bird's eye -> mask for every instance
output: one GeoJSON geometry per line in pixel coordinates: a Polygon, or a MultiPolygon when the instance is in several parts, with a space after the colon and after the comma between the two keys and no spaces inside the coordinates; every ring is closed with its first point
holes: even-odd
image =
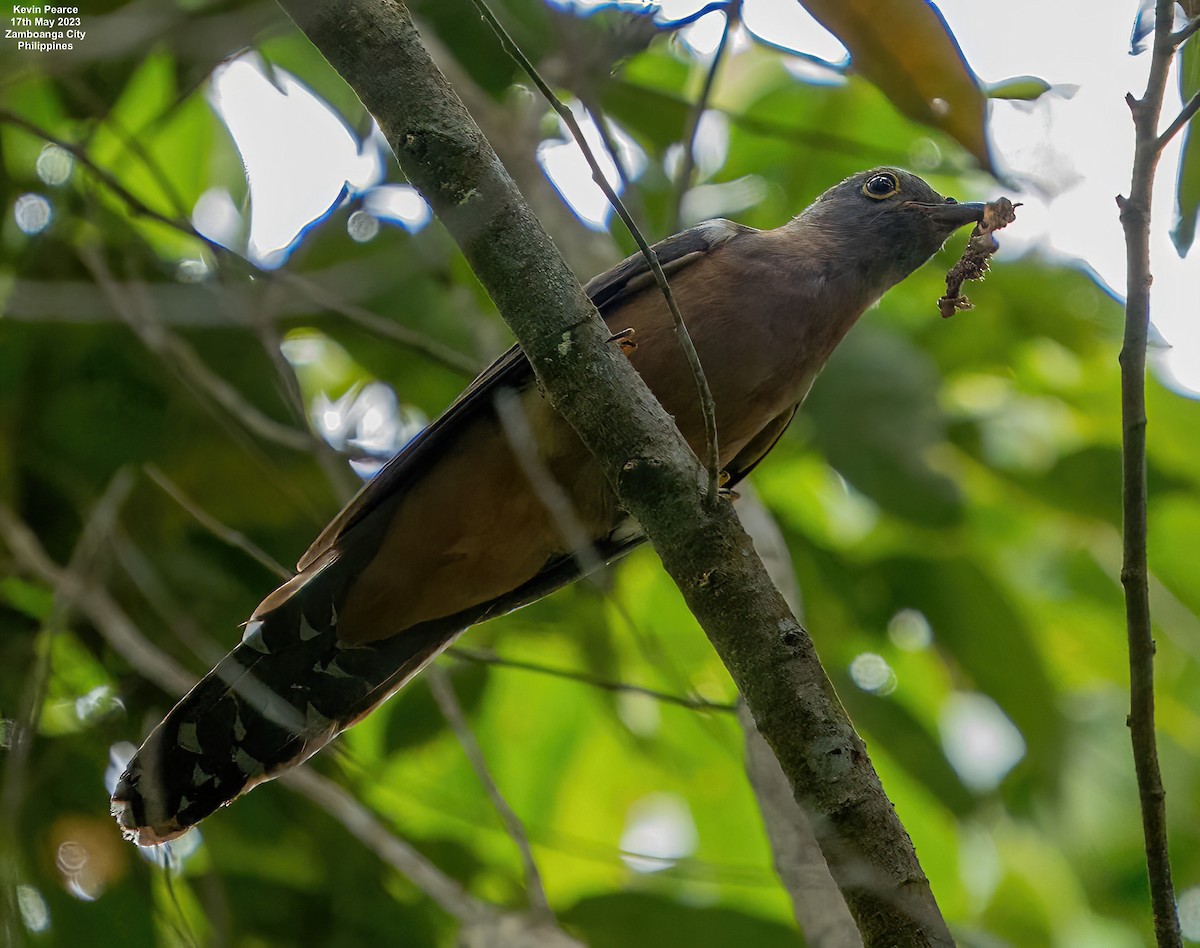
{"type": "Polygon", "coordinates": [[[898,192],[900,188],[898,180],[895,175],[886,172],[873,175],[863,186],[862,191],[864,195],[877,200],[886,198],[898,192]]]}

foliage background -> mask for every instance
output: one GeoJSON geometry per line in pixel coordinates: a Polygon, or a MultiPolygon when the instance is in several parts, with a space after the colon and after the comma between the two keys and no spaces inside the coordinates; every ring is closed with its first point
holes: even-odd
{"type": "MultiPolygon", "coordinates": [[[[162,490],[164,475],[207,513],[284,563],[292,562],[355,484],[347,464],[308,425],[312,400],[384,379],[407,409],[433,417],[465,383],[465,375],[359,317],[360,307],[482,365],[506,344],[505,331],[443,231],[385,226],[366,244],[347,237],[347,220],[367,198],[357,193],[312,226],[282,272],[262,274],[143,212],[181,221],[212,186],[247,200],[242,162],[205,96],[210,71],[247,44],[315,89],[364,137],[371,125],[356,100],[272,4],[256,2],[96,3],[85,11],[109,42],[75,55],[0,62],[0,439],[0,498],[8,510],[0,553],[0,685],[5,883],[25,911],[5,932],[33,944],[453,944],[457,923],[315,804],[270,784],[205,823],[200,845],[168,874],[121,841],[105,810],[109,745],[140,738],[174,700],[135,658],[161,652],[198,674],[221,653],[276,578],[162,490]],[[75,145],[110,181],[82,165],[53,188],[36,171],[46,142],[13,116],[75,145]],[[14,204],[28,192],[50,198],[53,222],[32,236],[16,226],[14,204]],[[49,575],[18,549],[21,522],[65,573],[49,575]],[[285,337],[320,356],[296,367],[279,355],[285,337]],[[94,604],[103,597],[144,641],[123,648],[120,622],[94,604]],[[26,747],[12,740],[33,706],[37,733],[26,747]]],[[[816,644],[916,845],[942,908],[964,944],[1137,946],[1149,933],[1136,792],[1128,750],[1119,534],[1118,305],[1083,273],[1034,256],[999,259],[990,280],[972,291],[978,310],[945,322],[934,317],[954,245],[871,311],[833,358],[796,423],[753,481],[786,538],[816,644]],[[1019,731],[1024,752],[1011,770],[978,777],[948,749],[966,722],[975,741],[1012,737],[994,707],[1019,731]]],[[[525,823],[551,903],[563,925],[590,944],[791,945],[800,940],[744,767],[736,718],[517,668],[443,658],[498,787],[525,823]],[[647,810],[684,832],[676,854],[646,873],[622,858],[623,833],[647,810]]],[[[711,105],[728,117],[728,154],[703,174],[711,210],[759,227],[776,227],[840,177],[885,161],[915,168],[945,193],[980,199],[998,190],[948,134],[912,122],[861,77],[834,86],[801,81],[783,67],[788,55],[754,43],[725,62],[711,105]]],[[[314,763],[477,897],[517,909],[526,902],[518,851],[424,681],[418,681],[314,763]]],[[[1200,886],[1200,629],[1195,537],[1200,529],[1200,406],[1150,384],[1151,561],[1157,625],[1160,729],[1178,888],[1200,886]]],[[[726,674],[648,549],[617,568],[600,589],[579,587],[470,632],[463,644],[512,659],[726,704],[736,697],[726,674]]],[[[599,107],[650,155],[632,204],[652,237],[674,231],[676,195],[662,160],[683,134],[706,71],[674,37],[608,14],[580,20],[526,0],[495,5],[558,86],[599,107]]],[[[464,0],[412,3],[453,77],[584,279],[632,249],[626,236],[588,233],[553,198],[532,159],[538,140],[558,133],[464,0]]]]}

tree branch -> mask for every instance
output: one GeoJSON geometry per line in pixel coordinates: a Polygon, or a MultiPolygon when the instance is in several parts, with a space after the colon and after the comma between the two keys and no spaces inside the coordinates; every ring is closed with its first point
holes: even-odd
{"type": "Polygon", "coordinates": [[[407,9],[393,0],[281,0],[282,5],[377,119],[409,180],[430,202],[520,341],[551,401],[595,453],[624,507],[639,521],[725,663],[788,776],[799,803],[811,814],[822,849],[869,946],[948,945],[953,943],[908,839],[816,657],[811,641],[771,583],[729,504],[707,501],[704,470],[627,359],[609,341],[611,335],[461,103],[424,51],[407,9]]]}
{"type": "Polygon", "coordinates": [[[1193,19],[1177,32],[1171,35],[1171,43],[1174,48],[1178,48],[1200,29],[1200,16],[1197,16],[1193,19]]]}
{"type": "Polygon", "coordinates": [[[1150,613],[1146,542],[1147,518],[1145,372],[1150,300],[1150,221],[1154,176],[1163,145],[1157,130],[1168,72],[1175,48],[1172,41],[1173,0],[1157,0],[1154,42],[1146,91],[1142,99],[1127,96],[1135,127],[1135,152],[1129,197],[1117,199],[1127,247],[1127,286],[1124,341],[1120,355],[1123,452],[1123,557],[1121,580],[1125,590],[1130,673],[1130,711],[1127,722],[1131,732],[1135,770],[1138,784],[1155,931],[1159,948],[1181,945],[1181,934],[1172,885],[1166,824],[1165,795],[1158,761],[1154,715],[1154,644],[1150,613]]]}
{"type": "Polygon", "coordinates": [[[692,710],[729,713],[736,711],[736,705],[687,696],[677,695],[625,682],[601,679],[583,672],[562,669],[500,656],[487,652],[460,646],[451,646],[445,654],[458,660],[530,672],[572,681],[603,691],[641,695],[662,703],[670,704],[692,710]]]}

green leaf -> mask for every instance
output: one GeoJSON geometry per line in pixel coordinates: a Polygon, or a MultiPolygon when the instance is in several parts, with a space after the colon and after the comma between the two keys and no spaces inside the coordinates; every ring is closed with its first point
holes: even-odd
{"type": "Polygon", "coordinates": [[[888,754],[945,807],[959,816],[970,813],[974,808],[974,799],[946,758],[936,737],[927,730],[913,713],[895,700],[864,691],[846,677],[838,682],[838,693],[845,703],[856,728],[864,731],[886,748],[888,754]]]}
{"type": "Polygon", "coordinates": [[[994,99],[1030,101],[1037,100],[1052,88],[1050,84],[1044,80],[1034,76],[1019,76],[985,85],[987,98],[994,99]]]}
{"type": "Polygon", "coordinates": [[[973,685],[993,698],[1020,729],[1039,780],[1050,779],[1059,765],[1064,722],[1055,702],[1055,690],[1029,627],[1016,608],[1011,596],[976,563],[962,558],[896,557],[880,564],[876,576],[891,596],[888,613],[892,615],[904,608],[916,609],[929,619],[937,641],[973,685]]]}
{"type": "Polygon", "coordinates": [[[778,923],[720,906],[686,906],[672,900],[648,893],[627,892],[584,899],[560,916],[563,922],[583,932],[586,943],[594,948],[613,948],[640,945],[687,945],[691,948],[723,948],[733,944],[753,945],[757,948],[795,948],[797,935],[795,931],[778,923]]]}
{"type": "MultiPolygon", "coordinates": [[[[1181,152],[1176,199],[1176,220],[1171,232],[1171,237],[1177,251],[1181,257],[1186,255],[1194,241],[1197,219],[1200,214],[1200,144],[1195,133],[1195,119],[1183,131],[1184,138],[1181,152]]],[[[1179,58],[1179,77],[1181,96],[1185,103],[1200,92],[1200,43],[1193,37],[1184,47],[1179,58]]]]}
{"type": "Polygon", "coordinates": [[[803,409],[815,424],[815,439],[832,464],[860,491],[897,516],[934,527],[953,524],[961,516],[962,500],[955,483],[929,465],[930,450],[944,441],[945,425],[937,404],[938,378],[928,358],[899,337],[870,326],[859,326],[838,348],[803,409]]]}
{"type": "Polygon", "coordinates": [[[952,32],[938,10],[925,0],[803,0],[803,6],[844,44],[851,54],[851,67],[881,89],[902,113],[920,122],[947,132],[974,156],[985,170],[995,171],[986,134],[986,99],[952,32]]]}
{"type": "Polygon", "coordinates": [[[20,612],[40,622],[44,622],[49,616],[53,607],[53,591],[44,586],[32,583],[15,576],[8,576],[0,581],[0,600],[20,612]]]}

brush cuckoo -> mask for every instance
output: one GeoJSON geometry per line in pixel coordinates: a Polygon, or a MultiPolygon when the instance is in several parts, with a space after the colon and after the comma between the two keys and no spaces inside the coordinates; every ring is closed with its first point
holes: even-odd
{"type": "MultiPolygon", "coordinates": [[[[612,562],[643,540],[639,527],[621,510],[597,462],[540,391],[522,351],[515,346],[477,377],[450,407],[397,454],[326,527],[299,561],[297,574],[265,598],[245,625],[241,642],[174,707],[133,757],[112,796],[112,812],[126,835],[145,845],[167,841],[254,786],[297,765],[387,699],[471,625],[534,601],[579,576],[581,567],[505,433],[497,399],[506,397],[523,411],[540,466],[562,486],[600,562],[612,562]]],[[[944,199],[919,177],[896,168],[879,168],[850,177],[825,192],[799,216],[775,230],[761,231],[724,220],[709,220],[656,244],[715,399],[720,461],[727,485],[737,484],[776,444],[830,354],[866,308],[931,257],[958,227],[981,219],[985,205],[944,199]]],[[[613,330],[633,329],[626,353],[693,449],[704,456],[705,428],[692,372],[674,334],[671,316],[642,256],[636,254],[588,283],[586,291],[613,330]]]]}

